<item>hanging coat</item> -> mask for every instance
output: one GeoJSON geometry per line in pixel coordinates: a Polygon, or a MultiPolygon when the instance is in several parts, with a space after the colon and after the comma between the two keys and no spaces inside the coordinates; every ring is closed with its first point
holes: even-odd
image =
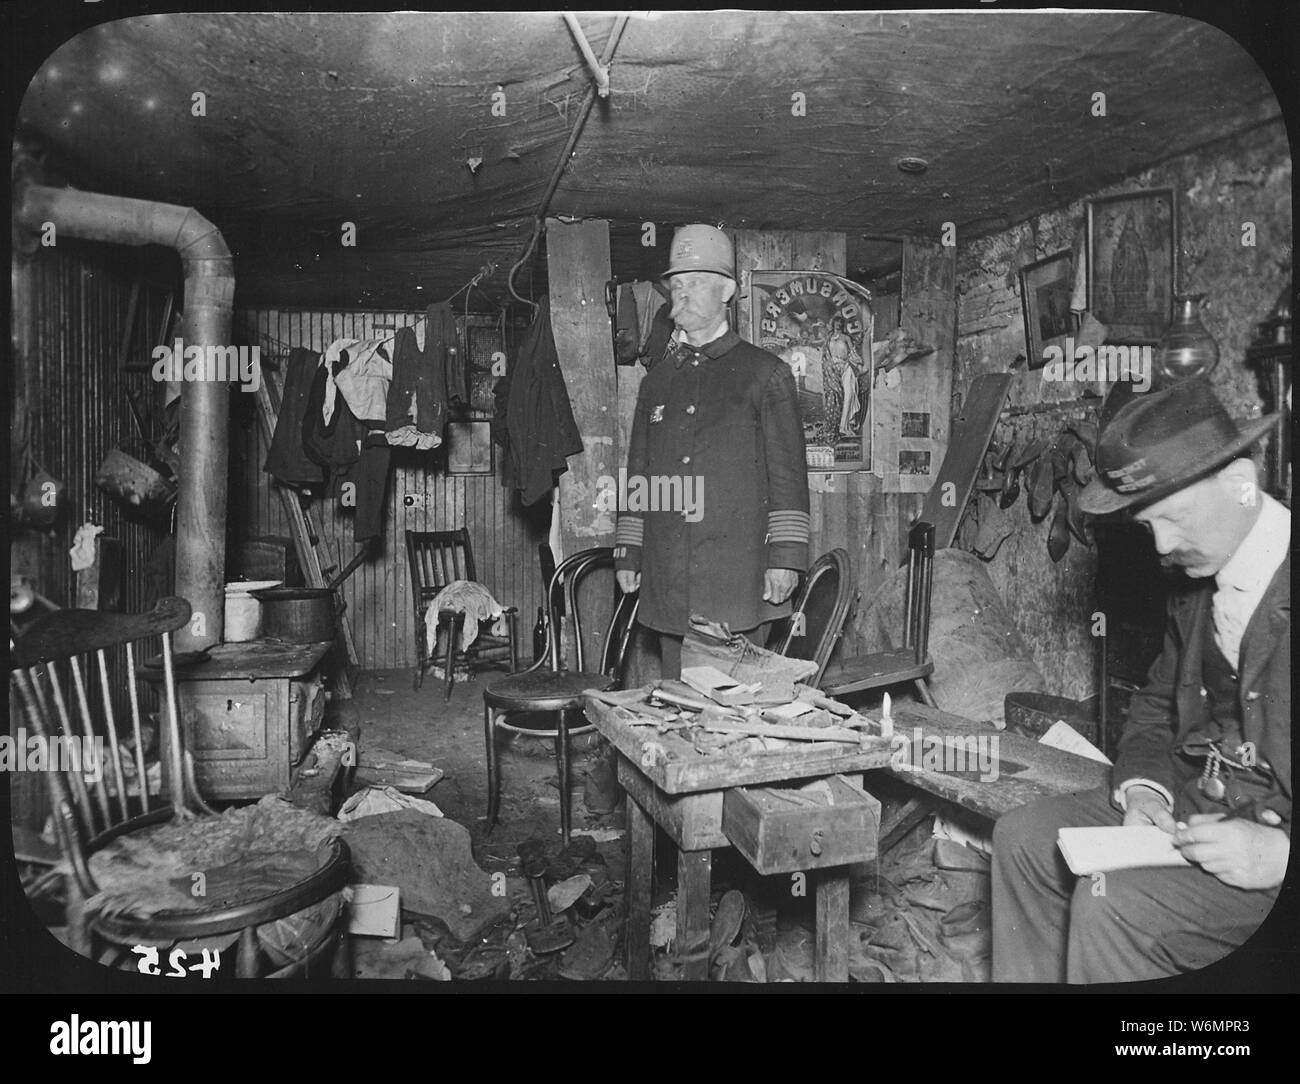
{"type": "Polygon", "coordinates": [[[393,376],[387,399],[386,430],[404,435],[389,439],[394,444],[415,444],[418,434],[437,437],[429,446],[435,447],[442,442],[450,404],[466,400],[465,375],[465,359],[460,349],[454,314],[447,303],[439,303],[428,307],[423,351],[419,348],[414,328],[398,329],[394,337],[393,376]],[[415,410],[414,422],[410,416],[413,397],[415,410]]]}
{"type": "Polygon", "coordinates": [[[525,333],[511,374],[506,412],[506,447],[505,484],[518,489],[524,505],[533,504],[549,494],[567,468],[567,457],[583,452],[584,446],[572,410],[551,329],[549,298],[543,295],[536,318],[525,333]]]}

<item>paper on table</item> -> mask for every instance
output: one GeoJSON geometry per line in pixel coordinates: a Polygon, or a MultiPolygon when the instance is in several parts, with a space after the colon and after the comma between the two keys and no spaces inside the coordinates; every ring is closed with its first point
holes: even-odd
{"type": "Polygon", "coordinates": [[[1058,834],[1058,844],[1072,872],[1079,876],[1125,869],[1187,866],[1191,865],[1174,846],[1172,835],[1153,825],[1060,828],[1058,834]]]}
{"type": "Polygon", "coordinates": [[[1062,720],[1057,720],[1039,739],[1039,743],[1067,751],[1083,757],[1109,765],[1113,764],[1099,749],[1062,720]]]}
{"type": "Polygon", "coordinates": [[[683,667],[681,671],[682,680],[697,690],[707,694],[710,690],[734,687],[740,683],[736,679],[714,667],[709,665],[683,667]]]}

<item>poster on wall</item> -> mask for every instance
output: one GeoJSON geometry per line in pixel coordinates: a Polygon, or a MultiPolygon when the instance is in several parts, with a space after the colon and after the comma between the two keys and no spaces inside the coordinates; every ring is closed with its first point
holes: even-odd
{"type": "Polygon", "coordinates": [[[757,345],[777,355],[791,367],[797,384],[809,469],[829,470],[871,470],[872,445],[872,372],[871,365],[872,315],[866,290],[847,288],[840,277],[820,271],[782,271],[756,270],[751,272],[750,293],[752,337],[757,345]]]}

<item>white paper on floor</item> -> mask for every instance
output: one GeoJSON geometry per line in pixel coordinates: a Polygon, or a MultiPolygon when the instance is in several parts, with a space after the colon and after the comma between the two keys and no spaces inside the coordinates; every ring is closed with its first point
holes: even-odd
{"type": "Polygon", "coordinates": [[[340,821],[348,822],[375,815],[409,808],[430,816],[442,817],[443,813],[433,802],[405,794],[390,786],[369,786],[349,797],[343,804],[337,816],[340,821]]]}
{"type": "Polygon", "coordinates": [[[675,899],[654,909],[650,932],[650,942],[653,948],[669,948],[675,942],[677,920],[675,899]]]}
{"type": "Polygon", "coordinates": [[[625,834],[623,830],[611,828],[598,828],[594,829],[572,829],[571,836],[587,836],[592,838],[594,842],[599,843],[611,842],[623,838],[625,834]]]}

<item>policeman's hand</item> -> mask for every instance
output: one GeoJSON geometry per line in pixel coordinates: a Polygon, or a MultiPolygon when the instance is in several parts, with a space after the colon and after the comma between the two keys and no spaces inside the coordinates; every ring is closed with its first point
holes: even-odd
{"type": "Polygon", "coordinates": [[[763,600],[778,606],[788,599],[794,591],[798,581],[798,573],[789,569],[769,569],[765,571],[763,600]]]}
{"type": "Polygon", "coordinates": [[[1154,825],[1171,834],[1176,831],[1177,825],[1163,797],[1156,791],[1144,786],[1129,787],[1125,794],[1126,810],[1123,822],[1124,826],[1143,825],[1154,825]]]}
{"type": "Polygon", "coordinates": [[[631,593],[639,589],[641,578],[640,572],[628,570],[618,570],[616,573],[616,579],[619,587],[625,593],[631,593]]]}
{"type": "Polygon", "coordinates": [[[1222,814],[1199,814],[1189,817],[1187,824],[1176,829],[1173,841],[1184,857],[1200,866],[1225,884],[1242,889],[1268,889],[1281,885],[1287,868],[1290,840],[1283,830],[1243,819],[1225,819],[1222,814]]]}

